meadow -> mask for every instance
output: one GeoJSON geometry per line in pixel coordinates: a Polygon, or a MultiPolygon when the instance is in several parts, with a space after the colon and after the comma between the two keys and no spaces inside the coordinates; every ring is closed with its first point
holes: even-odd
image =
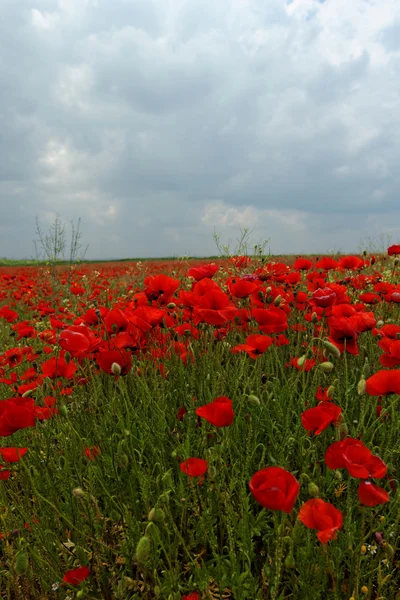
{"type": "Polygon", "coordinates": [[[288,261],[264,257],[234,256],[208,261],[180,260],[85,264],[59,267],[8,265],[0,269],[0,600],[74,599],[247,600],[393,600],[400,597],[400,442],[400,313],[399,246],[393,245],[382,255],[299,258],[288,261]]]}

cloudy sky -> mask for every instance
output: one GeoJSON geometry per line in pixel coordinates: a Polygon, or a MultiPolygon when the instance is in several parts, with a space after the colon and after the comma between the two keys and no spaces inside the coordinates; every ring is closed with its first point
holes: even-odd
{"type": "Polygon", "coordinates": [[[65,222],[82,218],[83,241],[89,245],[88,258],[216,254],[214,230],[234,247],[241,228],[254,229],[253,242],[269,238],[272,253],[323,253],[331,250],[356,251],[368,238],[400,241],[400,0],[0,0],[0,256],[17,258],[34,256],[35,216],[46,231],[58,213],[65,222]]]}

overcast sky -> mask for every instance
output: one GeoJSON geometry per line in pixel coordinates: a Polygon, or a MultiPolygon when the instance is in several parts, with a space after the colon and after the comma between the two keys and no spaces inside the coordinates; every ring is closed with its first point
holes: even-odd
{"type": "Polygon", "coordinates": [[[121,257],[216,254],[213,230],[234,245],[241,228],[254,228],[253,242],[269,238],[272,253],[323,253],[331,250],[356,251],[367,238],[391,237],[392,243],[400,241],[400,0],[0,0],[0,257],[32,257],[36,215],[46,231],[58,213],[65,222],[82,218],[83,241],[89,245],[88,257],[121,257]]]}

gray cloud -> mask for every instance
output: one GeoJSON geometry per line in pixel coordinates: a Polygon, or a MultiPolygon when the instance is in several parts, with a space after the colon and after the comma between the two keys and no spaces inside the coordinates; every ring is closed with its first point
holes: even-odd
{"type": "Polygon", "coordinates": [[[36,215],[47,227],[58,212],[65,221],[82,217],[85,240],[90,246],[89,256],[102,257],[216,253],[211,234],[214,228],[227,238],[236,238],[239,227],[255,227],[255,236],[269,238],[272,252],[324,252],[331,248],[354,251],[362,238],[390,233],[400,239],[398,199],[399,179],[400,124],[398,83],[400,56],[395,34],[400,25],[400,6],[396,0],[325,0],[269,0],[81,0],[2,0],[0,10],[0,255],[20,257],[32,255],[36,215]]]}

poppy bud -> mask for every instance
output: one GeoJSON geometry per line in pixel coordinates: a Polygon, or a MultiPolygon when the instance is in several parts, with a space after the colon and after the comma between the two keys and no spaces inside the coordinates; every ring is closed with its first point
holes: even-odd
{"type": "Polygon", "coordinates": [[[163,510],[160,508],[154,508],[152,509],[151,509],[148,516],[148,520],[156,523],[160,523],[164,522],[165,518],[165,514],[163,510]]]}
{"type": "Polygon", "coordinates": [[[366,391],[366,380],[363,378],[361,378],[358,383],[357,387],[358,395],[364,395],[366,391]]]}
{"type": "Polygon", "coordinates": [[[302,367],[305,363],[307,357],[305,356],[307,355],[302,355],[302,356],[298,358],[297,363],[299,367],[302,367]]]}
{"type": "Polygon", "coordinates": [[[212,479],[216,479],[215,478],[217,474],[217,471],[215,467],[216,466],[210,465],[207,471],[209,475],[212,479]]]}
{"type": "Polygon", "coordinates": [[[121,373],[121,367],[118,363],[114,362],[111,366],[111,370],[114,375],[119,376],[121,373]]]}
{"type": "Polygon", "coordinates": [[[319,496],[319,489],[317,485],[313,482],[310,482],[308,486],[308,491],[311,496],[315,498],[319,496]]]}
{"type": "Polygon", "coordinates": [[[285,567],[289,569],[294,569],[296,566],[295,560],[292,552],[286,557],[285,562],[285,567]]]}
{"type": "Polygon", "coordinates": [[[312,323],[314,324],[318,323],[318,316],[316,312],[313,312],[311,318],[312,323]]]}
{"type": "Polygon", "coordinates": [[[64,417],[66,417],[68,415],[68,411],[67,407],[63,405],[59,409],[59,414],[64,417]]]}
{"type": "Polygon", "coordinates": [[[382,327],[384,325],[384,321],[382,320],[378,320],[376,324],[377,328],[382,327]]]}
{"type": "Polygon", "coordinates": [[[337,358],[339,358],[341,354],[339,349],[333,344],[327,340],[324,340],[323,342],[323,346],[324,346],[328,355],[330,354],[331,355],[337,358]]]}
{"type": "Polygon", "coordinates": [[[261,379],[262,384],[266,384],[266,383],[268,379],[267,375],[266,374],[262,374],[261,379]]]}
{"type": "Polygon", "coordinates": [[[267,303],[271,303],[273,300],[273,299],[272,295],[268,295],[267,300],[266,298],[267,303]]]}
{"type": "Polygon", "coordinates": [[[73,495],[78,498],[81,497],[82,497],[86,494],[85,493],[82,488],[78,487],[72,490],[73,495]]]}
{"type": "Polygon", "coordinates": [[[329,361],[325,361],[319,365],[319,368],[325,373],[330,373],[334,368],[334,364],[329,361]]]}
{"type": "Polygon", "coordinates": [[[259,398],[257,396],[253,395],[249,395],[248,397],[248,401],[251,405],[256,406],[260,406],[261,403],[259,398]]]}
{"type": "Polygon", "coordinates": [[[118,466],[119,466],[126,469],[129,465],[129,460],[128,456],[124,453],[120,453],[118,457],[118,466]]]}
{"type": "Polygon", "coordinates": [[[31,396],[35,390],[29,389],[31,390],[28,390],[22,394],[22,398],[25,398],[31,396]]]}
{"type": "Polygon", "coordinates": [[[332,398],[334,394],[335,389],[333,385],[332,385],[330,386],[329,386],[326,392],[327,396],[330,398],[332,398]]]}
{"type": "Polygon", "coordinates": [[[280,295],[276,296],[276,297],[274,301],[274,305],[277,307],[279,307],[282,301],[282,297],[283,296],[280,295]]]}
{"type": "Polygon", "coordinates": [[[173,302],[171,302],[167,304],[167,308],[172,309],[176,307],[176,304],[173,302]]]}
{"type": "Polygon", "coordinates": [[[14,568],[17,575],[22,575],[28,570],[29,566],[29,561],[27,553],[23,551],[19,551],[17,555],[15,560],[15,564],[14,568]]]}
{"type": "Polygon", "coordinates": [[[139,541],[136,547],[136,560],[140,563],[145,561],[149,558],[151,550],[151,539],[147,536],[143,536],[139,541]]]}
{"type": "Polygon", "coordinates": [[[71,353],[70,355],[69,351],[66,351],[64,355],[64,358],[67,365],[70,362],[71,358],[71,353]]]}
{"type": "Polygon", "coordinates": [[[76,595],[76,597],[77,599],[84,598],[84,592],[83,590],[79,590],[76,595]]]}

